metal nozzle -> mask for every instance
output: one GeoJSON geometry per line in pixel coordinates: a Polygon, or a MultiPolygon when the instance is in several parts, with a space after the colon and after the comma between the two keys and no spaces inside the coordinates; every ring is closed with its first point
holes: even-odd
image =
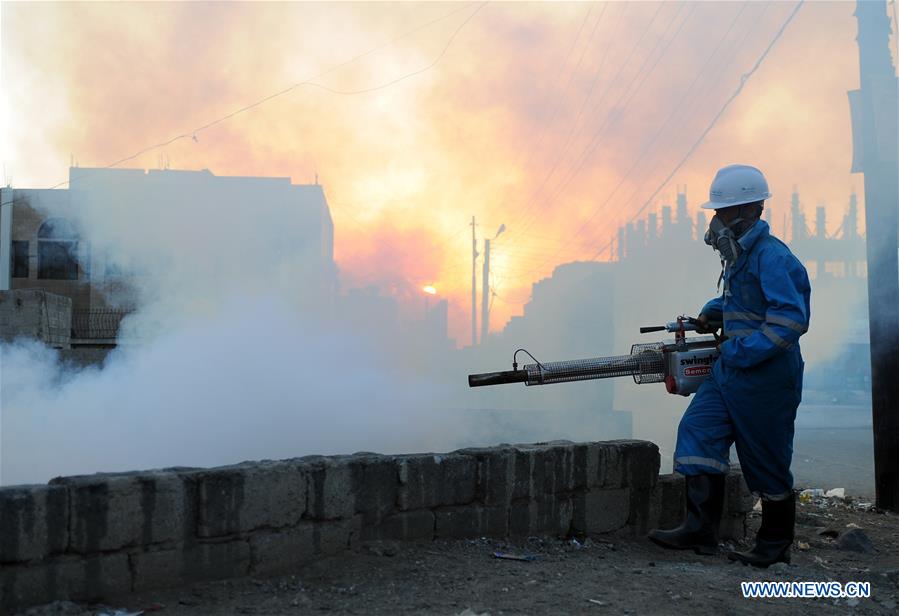
{"type": "Polygon", "coordinates": [[[647,326],[643,327],[640,327],[640,333],[647,333],[659,331],[664,331],[668,328],[665,326],[647,326]]]}
{"type": "Polygon", "coordinates": [[[528,372],[525,370],[514,370],[512,371],[507,371],[477,374],[472,374],[468,376],[469,387],[476,387],[523,382],[528,382],[528,372]]]}

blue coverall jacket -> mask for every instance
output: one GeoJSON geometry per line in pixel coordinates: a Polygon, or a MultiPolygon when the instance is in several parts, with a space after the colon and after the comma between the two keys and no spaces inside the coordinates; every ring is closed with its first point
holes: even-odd
{"type": "Polygon", "coordinates": [[[810,285],[805,268],[784,243],[772,236],[767,222],[760,220],[739,241],[743,249],[741,256],[725,271],[723,295],[708,302],[700,312],[713,320],[724,320],[723,332],[729,338],[722,344],[720,357],[714,364],[711,376],[701,385],[680,422],[675,453],[675,469],[685,475],[728,472],[730,446],[735,443],[743,474],[751,491],[775,498],[784,497],[792,490],[791,464],[795,414],[801,398],[803,363],[798,340],[808,329],[810,314],[810,285]]]}

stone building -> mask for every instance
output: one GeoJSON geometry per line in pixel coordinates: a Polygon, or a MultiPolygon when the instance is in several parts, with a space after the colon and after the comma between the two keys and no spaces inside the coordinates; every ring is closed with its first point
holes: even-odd
{"type": "Polygon", "coordinates": [[[4,189],[0,211],[0,290],[38,289],[72,299],[72,344],[114,345],[120,320],[134,307],[133,295],[128,292],[135,275],[111,256],[109,251],[95,241],[99,230],[79,228],[84,220],[103,220],[102,212],[127,212],[129,204],[153,202],[163,207],[191,207],[195,204],[213,204],[221,216],[269,215],[283,221],[283,237],[271,240],[291,243],[290,249],[301,257],[292,264],[296,269],[296,284],[310,291],[303,295],[319,303],[331,301],[336,291],[336,268],[333,258],[333,224],[323,188],[317,184],[293,184],[289,178],[273,178],[216,176],[209,171],[71,168],[68,189],[4,189]],[[102,216],[81,216],[88,210],[102,216]]]}

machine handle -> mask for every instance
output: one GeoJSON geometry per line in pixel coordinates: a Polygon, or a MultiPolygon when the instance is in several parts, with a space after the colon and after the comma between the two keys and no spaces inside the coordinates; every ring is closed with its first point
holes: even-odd
{"type": "MultiPolygon", "coordinates": [[[[647,333],[659,331],[676,332],[682,328],[685,331],[696,331],[698,320],[692,317],[684,319],[682,323],[674,321],[662,326],[648,326],[640,327],[640,333],[647,333]]],[[[709,321],[707,325],[710,329],[715,330],[720,329],[723,325],[723,321],[709,321]]]]}
{"type": "Polygon", "coordinates": [[[528,371],[522,370],[496,372],[468,375],[469,387],[475,387],[524,382],[528,382],[528,371]]]}

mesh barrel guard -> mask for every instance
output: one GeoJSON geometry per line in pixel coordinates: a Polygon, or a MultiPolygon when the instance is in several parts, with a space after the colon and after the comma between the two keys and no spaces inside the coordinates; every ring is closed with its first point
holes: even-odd
{"type": "Polygon", "coordinates": [[[664,378],[664,362],[660,343],[633,345],[631,355],[625,355],[524,365],[528,378],[526,385],[539,385],[626,376],[633,376],[636,383],[661,382],[664,378]]]}

